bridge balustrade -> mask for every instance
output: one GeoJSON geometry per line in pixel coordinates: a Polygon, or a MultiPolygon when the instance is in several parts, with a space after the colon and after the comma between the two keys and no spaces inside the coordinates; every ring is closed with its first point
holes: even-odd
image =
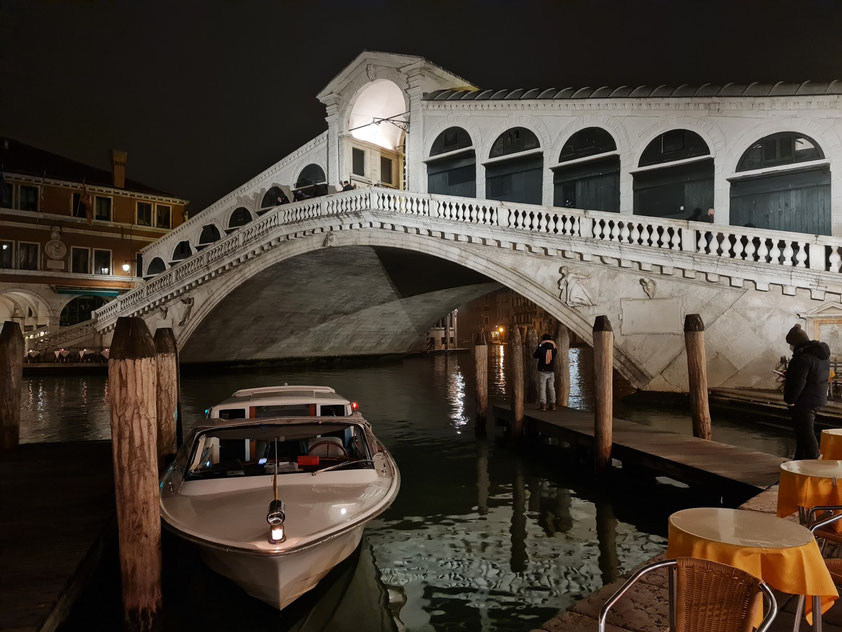
{"type": "Polygon", "coordinates": [[[526,232],[544,236],[558,236],[585,242],[611,242],[634,248],[665,250],[784,268],[800,268],[814,271],[839,273],[842,269],[842,239],[752,228],[556,207],[551,207],[431,194],[422,194],[370,187],[287,204],[271,209],[258,220],[242,227],[203,250],[180,262],[137,289],[95,311],[98,321],[107,321],[194,276],[212,263],[228,258],[283,226],[351,213],[369,211],[526,232]]]}

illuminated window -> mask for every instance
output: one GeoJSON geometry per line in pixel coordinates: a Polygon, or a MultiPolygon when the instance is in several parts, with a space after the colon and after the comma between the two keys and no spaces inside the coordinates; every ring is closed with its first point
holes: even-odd
{"type": "Polygon", "coordinates": [[[14,241],[0,241],[0,268],[7,269],[11,269],[13,266],[14,241]]]}
{"type": "Polygon", "coordinates": [[[94,266],[93,273],[100,275],[109,275],[113,273],[111,265],[111,252],[107,250],[94,249],[94,266]]]}

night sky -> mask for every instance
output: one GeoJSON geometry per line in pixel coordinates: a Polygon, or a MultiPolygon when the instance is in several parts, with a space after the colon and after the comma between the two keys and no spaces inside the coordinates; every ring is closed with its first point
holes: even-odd
{"type": "Polygon", "coordinates": [[[363,49],[421,55],[482,87],[509,88],[678,83],[827,80],[842,79],[842,0],[609,0],[438,2],[270,2],[205,0],[201,2],[0,2],[0,134],[109,170],[111,147],[128,150],[128,176],[189,199],[194,214],[325,129],[324,110],[314,95],[363,49]]]}

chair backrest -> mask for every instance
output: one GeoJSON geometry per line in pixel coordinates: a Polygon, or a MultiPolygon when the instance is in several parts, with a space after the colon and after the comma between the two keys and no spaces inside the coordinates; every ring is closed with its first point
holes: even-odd
{"type": "Polygon", "coordinates": [[[652,563],[637,570],[602,607],[599,617],[598,632],[606,631],[608,613],[642,576],[657,569],[666,568],[673,574],[671,583],[674,590],[670,604],[670,629],[676,632],[750,632],[762,614],[763,596],[767,602],[767,613],[757,628],[757,632],[767,632],[777,615],[777,604],[773,594],[765,583],[742,570],[718,563],[692,558],[679,558],[675,560],[665,560],[652,563]]]}
{"type": "Polygon", "coordinates": [[[680,558],[676,560],[675,595],[675,632],[751,632],[755,618],[761,614],[757,609],[762,607],[761,580],[737,568],[705,560],[690,558],[680,558]]]}

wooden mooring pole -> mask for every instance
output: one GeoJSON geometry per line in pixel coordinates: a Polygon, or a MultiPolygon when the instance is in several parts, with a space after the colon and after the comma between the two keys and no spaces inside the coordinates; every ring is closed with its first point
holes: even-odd
{"type": "Polygon", "coordinates": [[[113,459],[124,616],[124,628],[129,632],[156,630],[160,624],[162,560],[157,457],[157,365],[155,343],[144,321],[137,317],[120,317],[117,322],[108,363],[113,459]]]}
{"type": "Polygon", "coordinates": [[[19,324],[13,321],[4,321],[0,330],[0,452],[10,451],[16,448],[19,443],[22,378],[22,370],[24,351],[24,341],[19,324]]]}
{"type": "Polygon", "coordinates": [[[687,314],[684,325],[686,351],[688,367],[689,393],[694,437],[710,440],[712,436],[708,397],[708,387],[704,338],[704,324],[699,314],[687,314]]]}
{"type": "Polygon", "coordinates": [[[568,328],[563,324],[559,322],[555,338],[557,349],[557,363],[555,375],[555,382],[556,400],[559,406],[565,407],[569,406],[570,385],[570,372],[569,357],[570,337],[568,328]]]}
{"type": "Polygon", "coordinates": [[[594,465],[597,472],[603,471],[609,468],[611,463],[611,453],[613,438],[613,353],[614,339],[612,327],[607,316],[597,316],[593,328],[593,354],[595,401],[594,430],[594,465]]]}
{"type": "Polygon", "coordinates": [[[510,428],[511,438],[517,441],[522,437],[523,431],[524,409],[524,382],[523,347],[520,329],[516,326],[511,326],[509,336],[509,356],[508,361],[510,368],[508,384],[511,390],[512,424],[510,428]]]}
{"type": "Polygon", "coordinates": [[[488,408],[488,349],[484,332],[480,332],[475,336],[474,354],[476,381],[476,398],[477,422],[481,424],[485,424],[487,418],[488,408]]]}
{"type": "Polygon", "coordinates": [[[524,349],[524,354],[525,376],[526,381],[525,390],[525,396],[526,402],[533,404],[538,401],[538,371],[537,362],[532,356],[539,344],[539,338],[537,332],[534,327],[528,327],[526,335],[526,343],[524,349]]]}
{"type": "Polygon", "coordinates": [[[172,328],[166,327],[157,329],[154,336],[157,361],[157,394],[156,401],[157,429],[157,455],[159,472],[164,470],[174,456],[177,450],[176,433],[176,416],[178,400],[178,366],[176,341],[172,328]]]}

